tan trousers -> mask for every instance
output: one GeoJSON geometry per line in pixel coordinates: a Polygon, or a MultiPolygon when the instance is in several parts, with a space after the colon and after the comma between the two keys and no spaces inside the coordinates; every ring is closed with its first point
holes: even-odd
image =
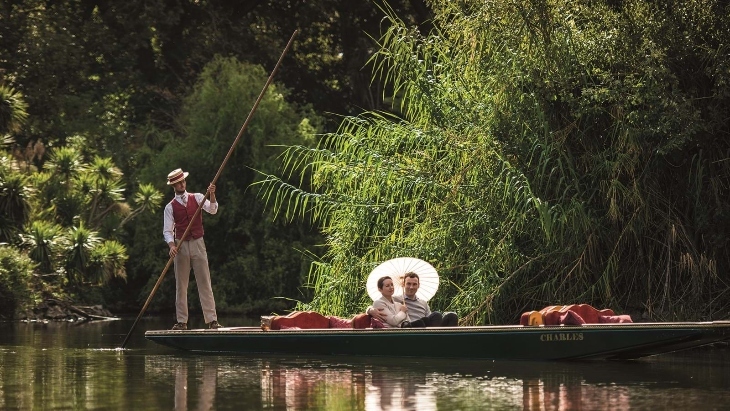
{"type": "Polygon", "coordinates": [[[188,309],[187,292],[189,281],[191,265],[194,273],[205,322],[205,324],[217,319],[215,304],[211,282],[206,249],[203,237],[200,238],[184,241],[178,246],[178,253],[174,259],[176,283],[176,316],[178,322],[188,323],[188,309]]]}

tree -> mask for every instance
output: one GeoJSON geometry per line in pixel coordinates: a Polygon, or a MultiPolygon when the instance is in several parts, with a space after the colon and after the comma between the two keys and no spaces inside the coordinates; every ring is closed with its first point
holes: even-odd
{"type": "MultiPolygon", "coordinates": [[[[5,2],[0,9],[0,68],[26,96],[30,118],[29,125],[17,138],[21,147],[41,140],[47,146],[62,145],[66,137],[84,133],[103,156],[111,156],[128,177],[137,177],[132,173],[143,166],[136,157],[136,151],[147,145],[159,150],[165,143],[151,139],[158,133],[149,133],[151,125],[159,129],[173,129],[175,117],[182,104],[180,96],[185,96],[203,68],[216,55],[231,56],[272,68],[291,33],[298,29],[300,34],[276,80],[291,89],[290,100],[300,105],[311,104],[322,117],[380,107],[381,87],[370,82],[362,67],[375,49],[371,36],[376,38],[383,23],[378,3],[343,0],[299,1],[191,2],[185,0],[112,2],[96,0],[68,0],[60,2],[28,0],[5,2]]],[[[407,20],[427,27],[430,13],[423,0],[388,0],[383,3],[407,20]]]]}
{"type": "Polygon", "coordinates": [[[30,258],[37,263],[41,273],[46,274],[53,273],[58,269],[57,264],[64,249],[66,249],[67,238],[62,235],[62,227],[57,224],[43,220],[31,221],[30,226],[21,234],[22,244],[22,248],[26,249],[30,258]]]}
{"type": "Polygon", "coordinates": [[[343,315],[359,311],[366,305],[364,278],[377,263],[391,257],[411,255],[432,261],[444,279],[433,306],[458,310],[466,324],[515,322],[521,312],[559,303],[587,303],[667,318],[726,318],[729,308],[727,236],[719,233],[728,227],[727,183],[730,174],[727,138],[729,93],[723,43],[729,34],[726,7],[720,2],[676,1],[662,5],[639,1],[611,2],[491,2],[434,0],[435,30],[425,37],[390,13],[391,26],[380,39],[380,48],[372,62],[376,74],[390,85],[403,117],[374,112],[344,119],[339,129],[315,147],[291,146],[284,158],[285,174],[302,172],[310,191],[271,177],[265,184],[264,197],[288,218],[310,218],[328,236],[325,260],[312,266],[313,302],[299,307],[343,315]]]}
{"type": "MultiPolygon", "coordinates": [[[[121,194],[119,183],[109,177],[96,186],[92,175],[81,169],[74,178],[63,181],[74,189],[49,183],[57,180],[55,160],[45,153],[46,149],[67,163],[58,171],[73,174],[74,158],[63,156],[62,150],[72,146],[81,153],[80,165],[88,166],[94,159],[89,150],[119,167],[125,187],[137,187],[140,181],[156,181],[146,174],[165,148],[187,132],[180,128],[184,98],[214,55],[230,56],[271,68],[293,30],[301,31],[277,77],[277,83],[288,88],[285,105],[310,106],[320,115],[296,122],[297,131],[290,135],[306,135],[334,124],[338,114],[379,107],[380,84],[372,84],[361,68],[374,51],[372,37],[378,33],[383,23],[377,3],[330,0],[314,2],[289,1],[191,2],[182,0],[109,2],[96,0],[69,0],[58,2],[31,0],[3,2],[0,8],[0,71],[4,79],[24,96],[28,121],[13,137],[17,143],[13,151],[19,169],[24,167],[32,187],[40,189],[39,197],[51,203],[33,203],[33,218],[57,223],[67,228],[81,224],[102,236],[117,239],[132,249],[140,236],[157,238],[157,220],[140,212],[154,210],[155,196],[145,196],[133,211],[125,201],[114,201],[121,194]],[[148,225],[128,223],[133,216],[148,225]],[[83,136],[84,144],[77,144],[78,136],[83,136]],[[122,225],[130,231],[118,230],[122,225]]],[[[242,185],[231,190],[257,219],[250,227],[238,227],[231,237],[239,240],[264,235],[266,239],[232,265],[252,267],[248,271],[278,272],[277,283],[294,290],[300,274],[289,274],[300,259],[290,255],[280,260],[278,251],[292,246],[307,250],[311,229],[303,225],[295,229],[278,224],[258,223],[264,213],[242,185]]],[[[422,0],[387,1],[388,6],[405,19],[425,27],[430,14],[422,0]]],[[[141,278],[150,275],[148,268],[160,264],[149,250],[132,263],[141,278]]],[[[254,288],[262,290],[255,300],[278,292],[261,283],[254,288]]],[[[256,179],[248,168],[239,168],[245,184],[256,179]]],[[[257,155],[268,156],[274,149],[257,147],[257,155]]],[[[30,230],[29,220],[15,225],[30,230]]],[[[130,276],[130,287],[140,281],[130,276]]],[[[250,281],[261,281],[259,277],[251,275],[250,281]]],[[[298,295],[293,290],[280,295],[298,295]]],[[[242,290],[240,299],[249,299],[242,290]]]]}
{"type": "Polygon", "coordinates": [[[123,196],[126,191],[120,171],[109,158],[99,156],[82,136],[68,138],[69,145],[51,150],[43,170],[18,171],[20,161],[4,154],[0,159],[0,203],[3,213],[0,219],[0,234],[16,251],[25,253],[35,264],[32,268],[44,280],[36,286],[52,293],[69,294],[75,298],[94,299],[87,291],[110,282],[112,278],[126,279],[127,250],[118,240],[122,233],[121,227],[134,218],[158,207],[162,195],[153,187],[143,184],[135,194],[133,203],[128,204],[123,196]]]}
{"type": "MultiPolygon", "coordinates": [[[[12,168],[13,160],[0,152],[0,241],[10,241],[26,221],[30,210],[28,199],[29,194],[26,177],[12,168]]],[[[19,131],[27,118],[27,105],[24,100],[22,94],[5,85],[0,84],[0,135],[3,139],[3,144],[9,146],[14,143],[13,134],[19,131]]]]}
{"type": "Polygon", "coordinates": [[[12,161],[9,156],[2,155],[0,151],[0,242],[10,242],[26,222],[30,213],[30,201],[29,203],[30,191],[28,185],[28,178],[23,174],[11,168],[12,161]]]}
{"type": "Polygon", "coordinates": [[[23,94],[10,87],[0,84],[0,135],[3,136],[10,133],[19,131],[22,125],[27,119],[28,115],[27,110],[27,105],[23,98],[23,94]]]}

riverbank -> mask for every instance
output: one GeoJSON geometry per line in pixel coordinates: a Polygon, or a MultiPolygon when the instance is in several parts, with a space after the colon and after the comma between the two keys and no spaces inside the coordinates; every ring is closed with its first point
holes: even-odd
{"type": "Polygon", "coordinates": [[[38,322],[61,321],[71,322],[103,320],[115,320],[119,318],[101,305],[86,306],[64,301],[52,299],[48,299],[32,309],[19,313],[16,319],[25,322],[38,322]]]}

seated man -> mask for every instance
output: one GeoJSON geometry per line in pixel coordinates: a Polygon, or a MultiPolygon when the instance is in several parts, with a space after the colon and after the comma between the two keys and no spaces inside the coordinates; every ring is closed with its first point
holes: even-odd
{"type": "MultiPolygon", "coordinates": [[[[411,272],[404,274],[405,282],[404,286],[405,292],[405,303],[409,320],[405,322],[400,327],[423,327],[454,326],[458,325],[458,316],[452,312],[447,312],[442,315],[440,312],[432,312],[429,307],[428,302],[420,299],[416,295],[420,285],[420,281],[419,277],[416,273],[411,272]]],[[[371,306],[366,310],[368,314],[383,321],[385,317],[383,312],[371,306]]],[[[396,302],[403,303],[403,297],[394,295],[393,298],[396,302]]]]}

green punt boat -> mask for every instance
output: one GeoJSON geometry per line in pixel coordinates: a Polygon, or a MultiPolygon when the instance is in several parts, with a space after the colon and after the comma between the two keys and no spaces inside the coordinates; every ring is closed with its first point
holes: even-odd
{"type": "Polygon", "coordinates": [[[490,326],[390,329],[294,329],[265,331],[258,327],[234,327],[215,330],[147,331],[144,337],[160,345],[190,352],[232,354],[336,355],[513,360],[632,359],[677,351],[730,340],[730,321],[709,322],[639,323],[607,324],[587,324],[575,326],[490,326]]]}

